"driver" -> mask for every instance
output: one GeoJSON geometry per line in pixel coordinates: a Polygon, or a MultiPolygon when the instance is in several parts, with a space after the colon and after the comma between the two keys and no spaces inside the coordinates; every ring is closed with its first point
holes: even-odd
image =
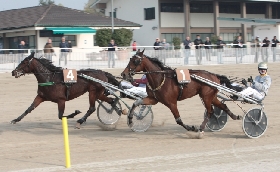
{"type": "MultiPolygon", "coordinates": [[[[253,81],[252,76],[246,81],[247,80],[243,79],[242,82],[244,85],[247,85],[247,81],[252,83],[253,84],[249,87],[248,87],[239,93],[246,96],[250,96],[260,101],[264,99],[268,92],[269,87],[270,89],[271,83],[271,78],[267,73],[268,67],[267,63],[263,62],[262,62],[258,64],[258,70],[260,74],[261,75],[256,76],[254,80],[253,81]]],[[[235,95],[234,98],[232,99],[236,99],[235,95]]]]}
{"type": "Polygon", "coordinates": [[[120,85],[121,87],[122,88],[128,91],[135,93],[137,95],[139,95],[143,97],[147,97],[146,86],[146,85],[148,81],[146,77],[146,75],[144,75],[140,78],[142,79],[134,79],[132,83],[132,84],[126,81],[122,81],[120,85]]]}

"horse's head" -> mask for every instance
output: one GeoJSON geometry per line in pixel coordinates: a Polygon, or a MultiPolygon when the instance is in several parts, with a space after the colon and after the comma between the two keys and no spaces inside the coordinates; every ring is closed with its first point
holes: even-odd
{"type": "Polygon", "coordinates": [[[12,72],[12,76],[15,76],[15,78],[19,78],[21,76],[26,74],[27,73],[32,73],[32,68],[31,63],[32,65],[32,59],[33,61],[35,52],[32,52],[31,55],[30,55],[27,57],[22,61],[21,62],[12,72]]]}
{"type": "Polygon", "coordinates": [[[131,57],[129,62],[127,66],[121,74],[122,78],[126,80],[130,80],[134,79],[132,78],[136,71],[137,72],[143,71],[144,67],[143,66],[142,60],[144,59],[144,49],[141,53],[140,50],[138,50],[135,55],[131,57]]]}

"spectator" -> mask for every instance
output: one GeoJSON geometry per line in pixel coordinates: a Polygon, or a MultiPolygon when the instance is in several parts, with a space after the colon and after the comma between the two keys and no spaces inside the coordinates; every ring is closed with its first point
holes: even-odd
{"type": "Polygon", "coordinates": [[[162,58],[163,59],[163,63],[165,64],[167,55],[168,55],[168,51],[167,51],[169,48],[169,43],[166,42],[166,39],[163,39],[161,43],[160,41],[160,47],[161,45],[160,50],[161,50],[161,54],[160,58],[162,62],[162,58]]]}
{"type": "Polygon", "coordinates": [[[67,54],[69,50],[67,49],[68,47],[68,45],[66,41],[65,42],[65,37],[63,37],[62,36],[61,41],[59,45],[59,48],[61,48],[60,59],[59,60],[59,64],[60,66],[60,61],[63,60],[65,61],[65,65],[67,65],[67,54]]]}
{"type": "Polygon", "coordinates": [[[202,40],[200,39],[200,35],[196,35],[196,39],[194,41],[194,45],[197,45],[195,46],[196,50],[195,51],[197,64],[200,65],[201,63],[202,58],[202,54],[201,47],[203,44],[202,40]]]}
{"type": "Polygon", "coordinates": [[[160,48],[159,49],[160,43],[160,42],[159,38],[156,38],[156,41],[153,46],[154,46],[154,50],[159,50],[160,48]]]}
{"type": "Polygon", "coordinates": [[[221,35],[219,38],[219,40],[218,38],[216,45],[217,43],[217,54],[218,52],[217,58],[218,64],[223,64],[223,59],[222,58],[224,50],[223,49],[226,44],[222,39],[221,35]]]}
{"type": "Polygon", "coordinates": [[[112,64],[113,62],[112,67],[113,69],[115,66],[115,57],[114,59],[115,53],[115,48],[117,48],[117,45],[116,45],[114,40],[112,39],[111,38],[109,45],[108,43],[108,47],[110,47],[112,48],[108,48],[108,68],[110,68],[110,62],[112,59],[112,64]]]}
{"type": "Polygon", "coordinates": [[[189,36],[187,36],[183,43],[185,47],[185,52],[184,65],[188,65],[189,61],[190,51],[192,44],[192,43],[189,36]]]}
{"type": "Polygon", "coordinates": [[[52,61],[52,56],[54,52],[52,44],[52,40],[50,39],[48,39],[48,40],[45,46],[44,45],[44,50],[45,58],[51,61],[52,61]]]}
{"type": "Polygon", "coordinates": [[[256,53],[255,57],[254,62],[257,63],[259,58],[259,54],[261,42],[260,41],[259,36],[257,36],[254,41],[256,52],[256,53]]]}
{"type": "Polygon", "coordinates": [[[69,55],[69,61],[71,61],[71,57],[72,49],[72,44],[70,40],[68,41],[69,55]]]}
{"type": "MultiPolygon", "coordinates": [[[[159,38],[156,38],[156,40],[153,46],[155,47],[153,47],[154,49],[155,50],[160,50],[160,46],[159,48],[160,44],[160,42],[159,38]]],[[[154,54],[154,56],[157,58],[159,58],[160,54],[160,52],[159,51],[154,51],[155,56],[154,54]]]]}
{"type": "Polygon", "coordinates": [[[239,64],[237,63],[242,63],[243,55],[242,49],[243,47],[243,41],[241,37],[242,36],[237,36],[233,43],[234,45],[233,47],[237,49],[235,49],[236,55],[236,63],[239,64]],[[240,59],[238,61],[238,58],[240,55],[240,59]]]}
{"type": "Polygon", "coordinates": [[[273,62],[277,61],[276,60],[276,48],[278,43],[279,45],[279,42],[276,37],[275,35],[274,38],[272,40],[272,46],[271,44],[273,55],[273,62]]]}
{"type": "Polygon", "coordinates": [[[133,41],[132,45],[133,51],[137,51],[136,44],[137,46],[136,41],[133,41]]]}
{"type": "Polygon", "coordinates": [[[24,56],[24,50],[22,50],[26,48],[25,45],[25,41],[21,41],[19,45],[18,44],[18,49],[21,49],[19,50],[18,51],[19,55],[18,59],[18,63],[19,63],[23,60],[24,56]]]}
{"type": "Polygon", "coordinates": [[[207,61],[211,61],[211,55],[212,49],[211,45],[212,45],[210,40],[209,37],[206,37],[206,42],[205,40],[204,45],[207,45],[205,47],[206,55],[206,59],[207,61]]]}
{"type": "Polygon", "coordinates": [[[262,60],[265,62],[269,61],[268,60],[268,49],[270,42],[268,39],[268,37],[265,37],[264,41],[263,39],[262,53],[262,60]],[[265,57],[266,55],[266,59],[265,57]]]}

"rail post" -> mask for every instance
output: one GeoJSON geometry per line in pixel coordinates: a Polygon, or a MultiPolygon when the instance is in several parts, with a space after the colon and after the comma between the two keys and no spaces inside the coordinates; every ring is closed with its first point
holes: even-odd
{"type": "Polygon", "coordinates": [[[65,157],[65,164],[66,168],[70,168],[71,167],[70,156],[69,140],[68,134],[68,130],[67,117],[63,117],[62,120],[63,133],[64,137],[64,141],[65,157]]]}

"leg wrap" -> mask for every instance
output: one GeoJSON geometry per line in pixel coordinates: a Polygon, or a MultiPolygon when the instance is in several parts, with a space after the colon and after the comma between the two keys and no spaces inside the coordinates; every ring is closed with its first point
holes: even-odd
{"type": "Polygon", "coordinates": [[[180,117],[176,119],[175,118],[176,123],[180,125],[183,125],[183,123],[180,117]]]}

